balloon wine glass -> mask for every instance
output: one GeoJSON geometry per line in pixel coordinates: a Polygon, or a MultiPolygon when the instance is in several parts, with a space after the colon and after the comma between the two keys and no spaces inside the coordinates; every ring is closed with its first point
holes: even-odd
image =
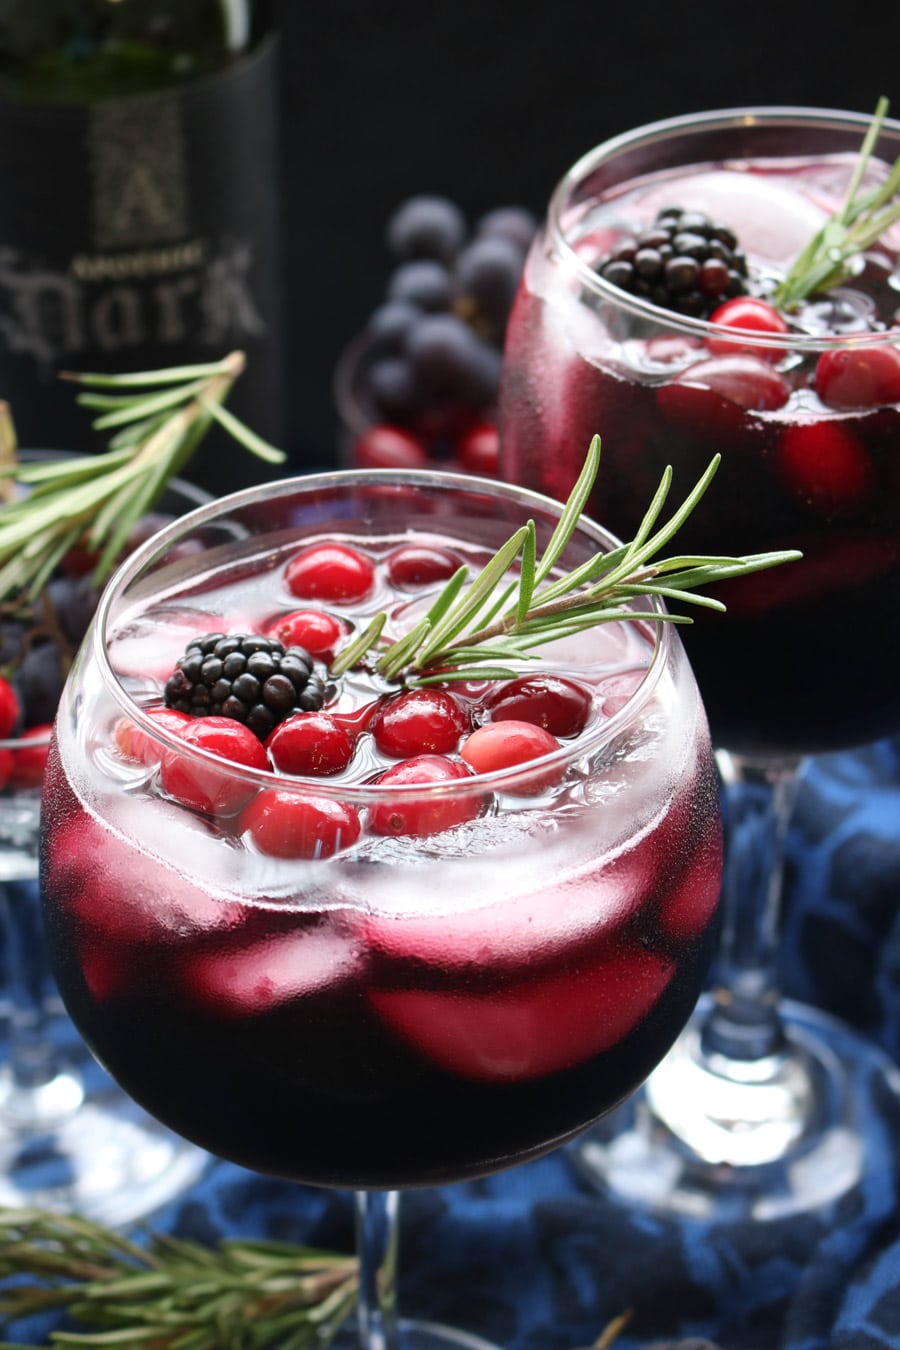
{"type": "Polygon", "coordinates": [[[663,121],[619,136],[583,157],[559,183],[529,257],[509,325],[501,390],[501,477],[563,498],[578,468],[570,449],[591,433],[602,436],[604,468],[590,510],[621,535],[632,529],[645,485],[665,462],[688,474],[715,449],[723,455],[717,494],[702,503],[682,536],[686,550],[797,547],[805,556],[797,565],[716,588],[729,610],[713,625],[700,614],[684,639],[708,712],[730,809],[723,933],[714,986],[674,1050],[627,1110],[584,1137],[574,1153],[582,1174],[593,1184],[658,1207],[696,1215],[771,1218],[820,1208],[858,1183],[868,1163],[860,1116],[862,1083],[868,1081],[875,1113],[895,1109],[897,1072],[866,1040],[814,1010],[780,998],[777,973],[785,835],[800,772],[811,754],[862,745],[898,730],[898,627],[888,620],[900,601],[899,473],[900,379],[898,175],[900,128],[880,107],[872,122],[856,113],[798,108],[734,109],[663,121]]]}
{"type": "MultiPolygon", "coordinates": [[[[63,696],[44,787],[43,873],[47,925],[62,997],[87,1042],[129,1094],[186,1138],[245,1167],[301,1182],[356,1191],[362,1286],[356,1343],[367,1348],[485,1346],[476,1334],[397,1318],[395,1291],[397,1190],[473,1178],[539,1155],[568,1139],[631,1092],[666,1052],[689,1015],[706,973],[722,868],[718,799],[706,718],[679,640],[654,597],[628,597],[629,617],[556,636],[514,679],[482,665],[449,682],[441,626],[478,594],[478,579],[445,600],[463,563],[479,578],[500,551],[520,601],[531,538],[539,560],[559,535],[562,506],[523,490],[438,472],[354,471],[265,485],[210,504],[154,538],[111,581],[63,696]],[[409,682],[414,654],[419,673],[444,671],[435,684],[409,682]],[[178,545],[199,532],[205,550],[186,559],[178,545]]],[[[598,526],[569,512],[565,568],[575,568],[617,546],[598,526]]],[[[556,581],[559,563],[538,578],[537,593],[556,581]]]]}

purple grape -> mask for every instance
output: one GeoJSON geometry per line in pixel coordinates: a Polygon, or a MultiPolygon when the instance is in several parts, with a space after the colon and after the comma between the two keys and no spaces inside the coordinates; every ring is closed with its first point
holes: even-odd
{"type": "Polygon", "coordinates": [[[403,201],[389,219],[386,233],[388,248],[394,256],[402,260],[417,259],[433,259],[449,263],[461,247],[466,234],[466,220],[460,208],[447,197],[422,194],[403,201]]]}
{"type": "Polygon", "coordinates": [[[468,406],[483,406],[495,396],[499,375],[500,353],[480,340],[464,320],[453,314],[439,314],[424,317],[408,334],[408,349],[413,369],[428,400],[444,405],[455,402],[468,406]]]}
{"type": "Polygon", "coordinates": [[[366,371],[364,387],[376,406],[381,417],[407,423],[420,409],[421,400],[415,374],[410,359],[399,355],[388,355],[373,361],[366,371]]]}
{"type": "Polygon", "coordinates": [[[476,240],[465,248],[457,260],[454,276],[457,301],[462,304],[468,318],[470,309],[472,321],[494,342],[501,342],[522,271],[522,254],[518,247],[505,238],[488,236],[476,240]]]}
{"type": "Polygon", "coordinates": [[[448,309],[452,300],[452,284],[450,272],[443,264],[433,260],[418,260],[405,263],[395,270],[388,284],[388,300],[407,302],[429,313],[441,312],[448,309]]]}
{"type": "Polygon", "coordinates": [[[530,246],[538,226],[537,218],[529,209],[519,206],[496,207],[477,220],[475,233],[477,237],[492,237],[505,238],[520,249],[523,259],[530,246]]]}
{"type": "Polygon", "coordinates": [[[409,328],[420,317],[422,310],[417,306],[405,300],[398,299],[385,301],[371,315],[368,326],[369,351],[373,354],[395,354],[401,351],[409,328]]]}
{"type": "Polygon", "coordinates": [[[31,646],[25,654],[17,672],[15,680],[23,707],[23,720],[26,727],[53,722],[65,680],[63,668],[59,653],[54,643],[47,641],[31,646]]]}

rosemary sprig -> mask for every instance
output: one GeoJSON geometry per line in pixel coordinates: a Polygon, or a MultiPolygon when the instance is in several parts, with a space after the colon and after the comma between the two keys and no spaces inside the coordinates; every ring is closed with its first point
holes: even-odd
{"type": "Polygon", "coordinates": [[[778,309],[789,310],[811,294],[827,291],[848,279],[852,274],[856,257],[880,238],[892,224],[900,219],[900,156],[881,184],[861,193],[860,186],[889,108],[889,101],[883,96],[878,102],[872,121],[866,133],[844,202],[825,223],[799,255],[772,295],[772,303],[778,309]]]}
{"type": "Polygon", "coordinates": [[[380,641],[387,615],[380,612],[358,638],[341,651],[330,670],[336,677],[367,658],[384,679],[422,685],[480,678],[511,678],[516,672],[507,662],[533,659],[534,648],[600,624],[620,620],[690,623],[689,616],[629,607],[634,598],[650,595],[723,611],[723,602],[696,589],[801,558],[795,550],[740,556],[681,555],[658,557],[697,506],[717,471],[721,456],[716,455],[694,488],[664,524],[656,528],[674,477],[668,467],[633,540],[609,552],[598,552],[576,568],[550,579],[573,534],[596,479],[601,453],[600,437],[594,436],[580,475],[538,563],[534,521],[525,522],[502,546],[471,583],[465,565],[453,575],[428,612],[408,633],[385,647],[380,641]]]}
{"type": "MultiPolygon", "coordinates": [[[[16,1277],[0,1291],[0,1316],[9,1321],[42,1314],[64,1313],[90,1331],[53,1330],[49,1341],[59,1347],[112,1345],[175,1350],[324,1350],[355,1306],[358,1288],[357,1258],[306,1247],[268,1241],[223,1240],[214,1247],[162,1235],[151,1235],[146,1247],[80,1216],[56,1216],[42,1210],[0,1209],[0,1278],[16,1277]]],[[[0,1350],[28,1350],[11,1342],[0,1342],[0,1350]]]]}
{"type": "MultiPolygon", "coordinates": [[[[19,463],[6,446],[0,464],[0,540],[0,601],[25,592],[31,599],[38,594],[65,553],[80,540],[99,554],[94,581],[100,582],[110,573],[132,525],[158,500],[170,478],[182,471],[212,422],[218,422],[251,453],[274,464],[285,457],[226,410],[224,404],[245,363],[243,352],[233,352],[216,363],[117,375],[65,373],[63,377],[84,387],[77,402],[99,412],[93,427],[113,432],[106,453],[19,463]],[[28,488],[26,495],[8,495],[12,483],[28,488]]],[[[0,440],[5,443],[13,432],[7,417],[0,440]]]]}

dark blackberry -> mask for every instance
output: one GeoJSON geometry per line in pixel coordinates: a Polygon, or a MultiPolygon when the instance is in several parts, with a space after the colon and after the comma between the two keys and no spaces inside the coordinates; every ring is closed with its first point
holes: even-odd
{"type": "Polygon", "coordinates": [[[671,207],[660,210],[652,226],[636,234],[624,236],[594,265],[598,274],[618,288],[646,299],[663,308],[692,317],[707,318],[727,299],[747,293],[747,263],[733,232],[700,212],[671,207]]]}
{"type": "Polygon", "coordinates": [[[321,675],[315,671],[313,659],[304,648],[297,646],[284,647],[278,640],[259,635],[213,633],[191,640],[165,685],[164,700],[167,707],[198,717],[214,715],[226,716],[245,724],[263,741],[281,721],[296,713],[318,711],[324,704],[325,688],[321,675]]]}

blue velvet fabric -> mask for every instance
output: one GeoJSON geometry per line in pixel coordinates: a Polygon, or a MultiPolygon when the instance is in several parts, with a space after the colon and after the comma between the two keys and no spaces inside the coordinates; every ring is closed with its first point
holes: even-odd
{"type": "MultiPolygon", "coordinates": [[[[728,1350],[883,1350],[900,1346],[900,1110],[896,1101],[877,1101],[865,1053],[856,1074],[870,1164],[863,1185],[824,1215],[763,1223],[711,1226],[695,1220],[658,1218],[604,1201],[581,1187],[566,1150],[481,1182],[404,1194],[401,1206],[401,1305],[406,1315],[446,1321],[479,1333],[508,1350],[572,1350],[592,1344],[608,1322],[629,1307],[634,1317],[615,1344],[620,1350],[691,1337],[706,1337],[728,1350]]],[[[900,745],[884,743],[859,753],[833,756],[814,763],[803,784],[789,840],[788,897],[781,972],[785,993],[833,1013],[896,1058],[900,1051],[900,745]]],[[[213,1162],[197,1186],[154,1217],[154,1227],[210,1241],[221,1235],[262,1235],[350,1249],[353,1241],[351,1197],[259,1178],[225,1163],[213,1162]]],[[[4,1336],[34,1345],[46,1344],[47,1324],[5,1327],[4,1336]]]]}

